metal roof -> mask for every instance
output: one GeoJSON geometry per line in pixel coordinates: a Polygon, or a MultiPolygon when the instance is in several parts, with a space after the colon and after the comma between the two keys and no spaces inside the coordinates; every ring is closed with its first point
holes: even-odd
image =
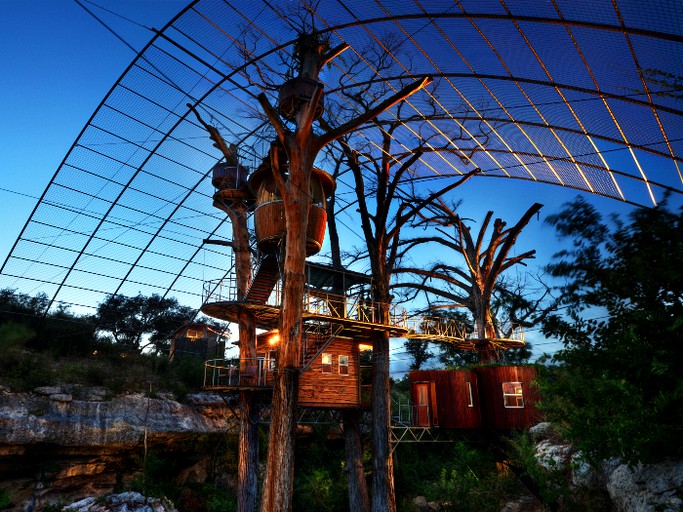
{"type": "MultiPolygon", "coordinates": [[[[419,142],[426,150],[406,181],[441,180],[444,184],[473,169],[482,169],[474,180],[505,178],[552,184],[650,207],[666,193],[683,194],[683,6],[679,0],[449,0],[324,0],[312,14],[316,28],[329,35],[333,45],[346,41],[351,48],[322,73],[329,124],[335,125],[350,107],[346,93],[372,82],[384,84],[383,93],[369,92],[367,99],[374,102],[425,75],[435,76],[435,83],[381,117],[386,120],[405,120],[393,133],[395,152],[409,152],[419,142]],[[371,44],[385,57],[382,68],[363,56],[371,44]]],[[[234,1],[199,0],[189,5],[157,35],[131,63],[92,116],[53,177],[0,271],[0,287],[41,290],[56,302],[93,308],[109,293],[173,295],[187,305],[200,306],[202,282],[224,275],[230,259],[230,247],[203,244],[203,239],[231,237],[226,215],[211,206],[213,191],[208,173],[221,156],[186,105],[192,104],[219,129],[228,142],[239,144],[241,161],[254,169],[266,154],[270,137],[255,95],[265,91],[275,103],[275,91],[263,86],[263,73],[275,83],[283,83],[287,70],[282,57],[291,54],[299,23],[289,10],[294,2],[267,0],[234,1]]],[[[376,156],[381,149],[375,131],[364,129],[352,136],[351,142],[376,156]]],[[[340,198],[350,191],[348,181],[338,184],[340,198]]]]}

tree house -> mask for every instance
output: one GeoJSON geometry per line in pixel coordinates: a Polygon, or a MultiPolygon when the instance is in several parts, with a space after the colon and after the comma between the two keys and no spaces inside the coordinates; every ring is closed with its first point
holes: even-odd
{"type": "MultiPolygon", "coordinates": [[[[306,77],[295,77],[280,85],[278,99],[278,109],[281,116],[290,121],[294,119],[302,103],[309,103],[317,88],[322,89],[324,86],[320,81],[306,77]]],[[[314,120],[320,119],[324,111],[324,97],[321,97],[316,107],[314,115],[314,120]]]]}
{"type": "Polygon", "coordinates": [[[539,395],[531,384],[537,376],[537,368],[530,366],[484,366],[471,369],[445,370],[428,370],[412,371],[408,374],[413,405],[412,424],[419,427],[436,427],[451,429],[478,429],[482,428],[498,430],[526,429],[540,421],[540,414],[535,405],[539,399],[539,395]]]}
{"type": "MultiPolygon", "coordinates": [[[[272,173],[270,162],[264,162],[250,177],[248,183],[249,188],[256,199],[256,208],[254,212],[254,224],[258,248],[265,253],[273,253],[279,246],[285,232],[284,204],[272,173]]],[[[334,190],[335,184],[331,176],[320,169],[314,168],[311,176],[309,193],[312,198],[312,203],[309,209],[307,233],[306,238],[306,251],[308,257],[320,251],[325,237],[327,221],[326,200],[334,190]]],[[[280,165],[281,173],[286,180],[288,165],[280,165]]]]}
{"type": "Polygon", "coordinates": [[[247,184],[248,168],[241,165],[236,160],[229,162],[219,162],[211,169],[212,183],[216,190],[213,197],[213,205],[218,208],[224,211],[232,204],[238,201],[244,201],[248,204],[252,204],[254,199],[252,193],[247,184]]]}
{"type": "Polygon", "coordinates": [[[204,360],[211,358],[223,357],[225,353],[225,338],[223,333],[203,323],[195,322],[185,323],[173,332],[170,337],[171,342],[170,345],[169,360],[174,361],[177,357],[191,356],[200,358],[204,360]]]}
{"type": "MultiPolygon", "coordinates": [[[[281,247],[286,230],[283,201],[274,176],[269,158],[247,179],[245,168],[226,156],[226,163],[217,164],[212,171],[212,182],[218,191],[214,196],[214,205],[232,215],[237,204],[256,205],[253,211],[256,246],[259,255],[252,270],[252,278],[245,292],[237,293],[237,278],[234,267],[223,280],[205,283],[202,313],[229,322],[238,323],[242,314],[247,312],[262,332],[256,339],[255,355],[242,354],[233,360],[218,358],[206,361],[205,387],[226,393],[244,390],[267,392],[272,390],[278,366],[277,327],[280,313],[281,247]]],[[[307,261],[305,269],[306,284],[302,303],[303,327],[298,395],[298,404],[303,407],[326,408],[352,408],[362,406],[366,392],[361,392],[360,344],[369,343],[376,331],[387,331],[392,336],[403,336],[407,331],[407,314],[401,309],[393,307],[388,318],[380,322],[379,307],[371,298],[371,279],[368,275],[307,261]]],[[[305,252],[310,256],[320,251],[324,240],[327,222],[326,201],[336,186],[329,173],[314,168],[311,176],[309,193],[313,200],[309,210],[305,252]]],[[[288,167],[285,163],[278,165],[284,181],[287,177],[288,167]]],[[[298,85],[295,94],[304,94],[298,85]]]]}
{"type": "MultiPolygon", "coordinates": [[[[380,305],[370,299],[371,278],[367,275],[316,263],[306,262],[306,289],[302,306],[304,331],[302,344],[298,402],[301,407],[330,408],[357,408],[363,405],[363,399],[360,357],[360,345],[370,342],[375,331],[380,330],[388,331],[391,336],[403,336],[407,332],[406,313],[395,306],[388,320],[380,324],[377,312],[380,305]]],[[[277,357],[278,353],[277,328],[279,309],[279,294],[275,293],[280,277],[276,256],[270,255],[262,259],[253,279],[251,287],[245,301],[236,301],[225,286],[214,285],[207,288],[214,291],[206,296],[202,310],[205,314],[228,321],[235,322],[241,309],[246,308],[254,314],[258,328],[266,331],[257,337],[256,360],[248,360],[242,357],[231,360],[220,359],[207,361],[205,388],[226,392],[247,389],[271,391],[274,372],[278,372],[277,357]]]]}

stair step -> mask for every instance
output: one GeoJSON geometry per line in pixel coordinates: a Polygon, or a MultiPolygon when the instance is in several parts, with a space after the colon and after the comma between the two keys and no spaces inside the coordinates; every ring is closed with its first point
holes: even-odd
{"type": "Polygon", "coordinates": [[[265,304],[277,282],[279,275],[279,271],[275,255],[266,255],[261,261],[253,279],[250,287],[246,295],[246,301],[257,304],[265,304]]]}

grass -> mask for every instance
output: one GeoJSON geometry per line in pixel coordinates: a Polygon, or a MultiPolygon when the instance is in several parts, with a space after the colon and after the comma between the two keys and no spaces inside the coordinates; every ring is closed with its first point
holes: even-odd
{"type": "Polygon", "coordinates": [[[182,399],[189,393],[200,389],[203,377],[203,362],[197,359],[184,358],[171,365],[166,357],[149,354],[134,354],[118,351],[113,346],[95,348],[90,355],[84,357],[58,356],[47,352],[28,349],[13,339],[11,343],[0,343],[0,349],[3,353],[0,363],[0,384],[8,387],[15,392],[29,392],[39,386],[76,385],[87,387],[104,387],[113,395],[125,392],[148,393],[151,388],[156,392],[173,392],[177,398],[182,399]]]}

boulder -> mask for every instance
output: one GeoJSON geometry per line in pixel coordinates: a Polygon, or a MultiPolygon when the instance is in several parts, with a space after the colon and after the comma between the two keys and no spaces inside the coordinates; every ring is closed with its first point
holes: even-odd
{"type": "Polygon", "coordinates": [[[172,503],[165,498],[160,499],[156,498],[146,497],[136,492],[124,492],[124,493],[108,495],[100,498],[92,497],[88,497],[66,506],[61,510],[64,512],[177,512],[172,503]]]}
{"type": "Polygon", "coordinates": [[[656,464],[631,467],[625,464],[618,465],[607,477],[606,487],[612,501],[619,512],[678,512],[683,509],[683,460],[677,461],[667,461],[656,464]]]}

